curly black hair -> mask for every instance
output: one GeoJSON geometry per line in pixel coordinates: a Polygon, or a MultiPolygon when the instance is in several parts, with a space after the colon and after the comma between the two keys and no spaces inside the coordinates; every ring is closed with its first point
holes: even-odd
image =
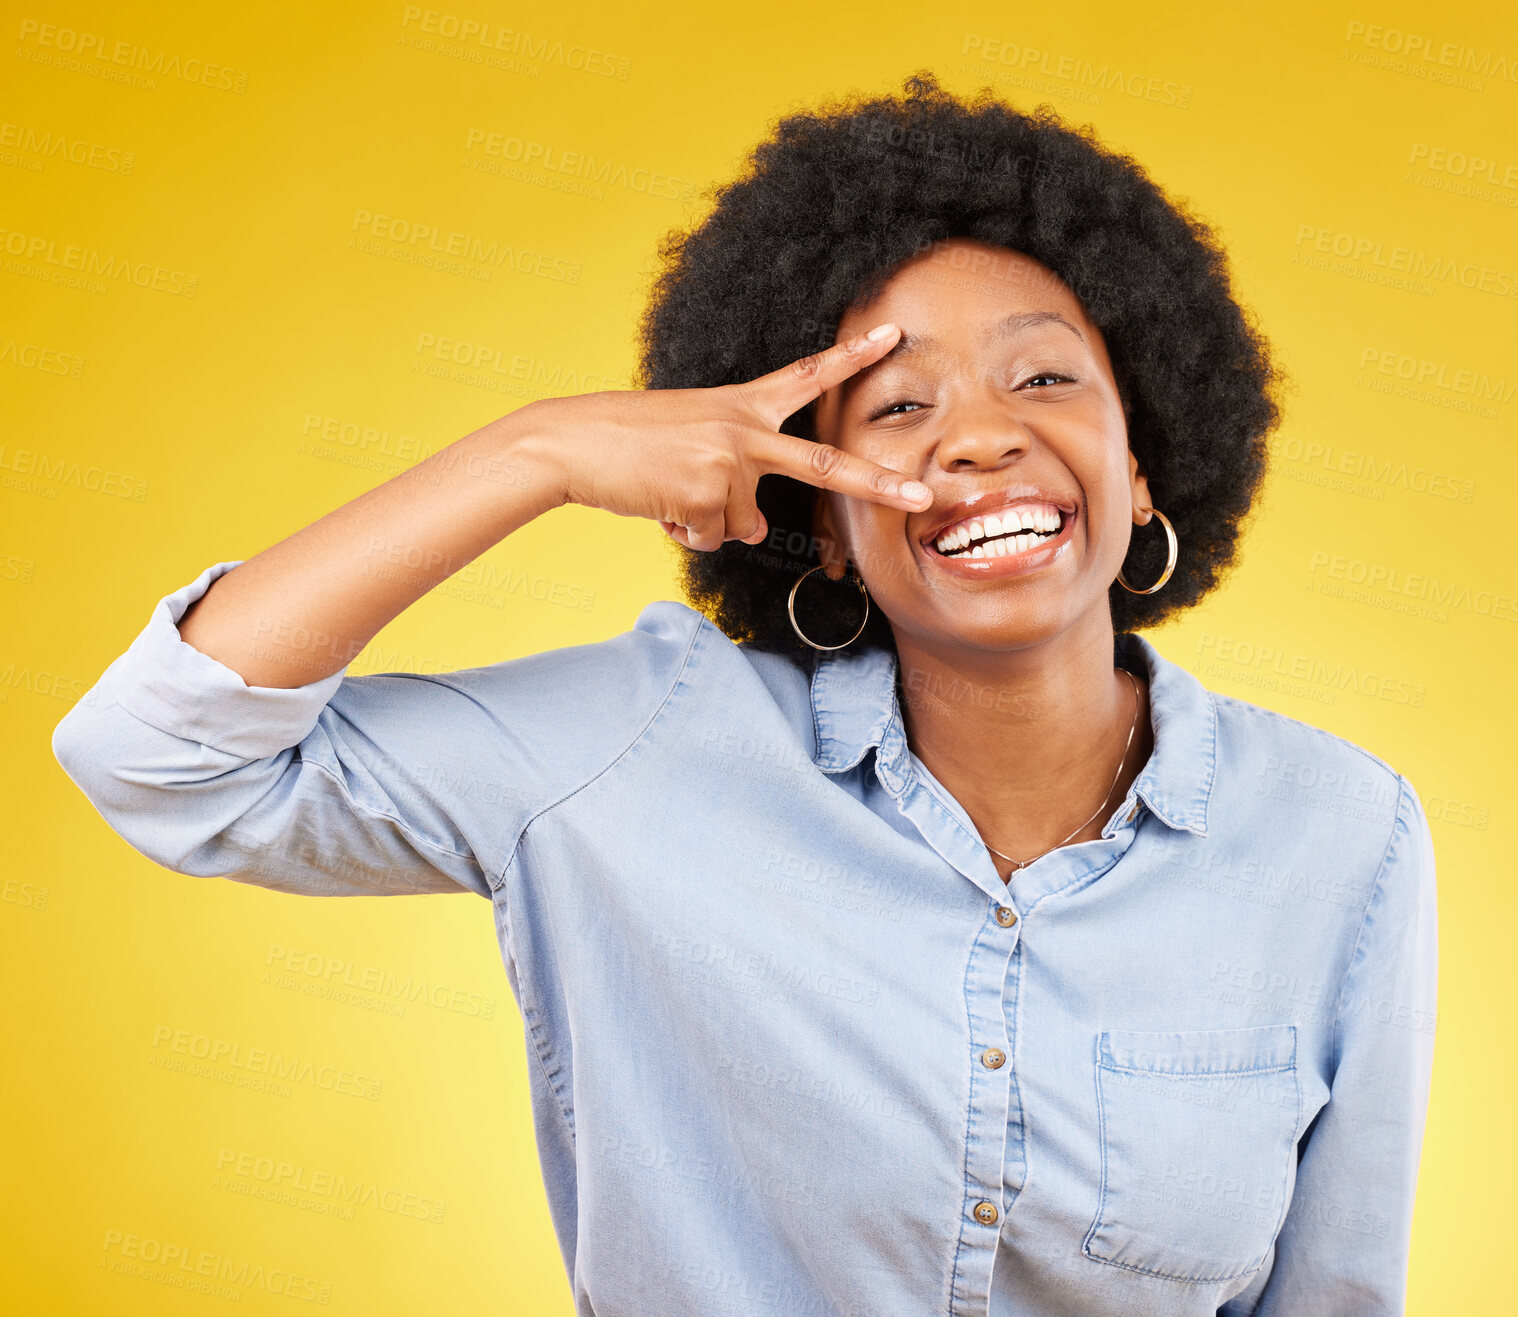
{"type": "MultiPolygon", "coordinates": [[[[1133,594],[1114,581],[1109,596],[1115,632],[1150,627],[1199,601],[1232,563],[1241,527],[1264,479],[1268,436],[1279,423],[1281,375],[1261,334],[1232,296],[1225,252],[1210,228],[1160,189],[1136,161],[1102,146],[1092,125],[1069,127],[1047,103],[1025,115],[983,89],[967,103],[944,91],[929,71],[906,78],[902,96],[835,102],[779,119],[770,138],[753,149],[741,178],[703,193],[713,206],[699,226],[664,236],[641,331],[641,388],[711,387],[748,380],[832,344],[841,315],[880,290],[896,267],[946,238],[963,237],[1024,253],[1063,278],[1104,337],[1127,421],[1130,446],[1180,541],[1173,577],[1154,595],[1133,594]]],[[[798,657],[812,654],[791,628],[786,601],[797,575],[819,561],[812,533],[815,486],[770,473],[760,478],[756,497],[771,532],[759,546],[731,540],[712,552],[679,549],[685,595],[734,641],[798,657]]],[[[814,600],[801,624],[815,639],[842,639],[858,628],[860,598],[854,589],[828,583],[797,596],[814,600]]],[[[1122,575],[1138,587],[1157,580],[1165,564],[1165,535],[1157,518],[1134,534],[1122,575]]],[[[876,608],[852,649],[895,646],[889,624],[876,608]]],[[[814,440],[811,405],[781,426],[787,433],[814,440]]]]}

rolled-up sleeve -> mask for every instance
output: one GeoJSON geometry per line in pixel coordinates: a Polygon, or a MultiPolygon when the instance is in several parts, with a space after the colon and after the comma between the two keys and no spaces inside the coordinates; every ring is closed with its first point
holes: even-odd
{"type": "Polygon", "coordinates": [[[1410,782],[1402,777],[1392,832],[1336,1006],[1332,1093],[1299,1146],[1298,1172],[1291,1205],[1276,1244],[1273,1269],[1251,1312],[1257,1317],[1390,1317],[1404,1312],[1412,1218],[1431,1079],[1436,1021],[1438,955],[1435,859],[1427,816],[1410,782]]]}
{"type": "Polygon", "coordinates": [[[239,674],[184,642],[176,627],[188,607],[239,560],[220,563],[158,602],[142,632],[59,723],[51,740],[56,759],[113,830],[143,855],[180,874],[229,878],[280,891],[311,895],[372,895],[470,891],[490,897],[521,830],[536,812],[598,771],[627,744],[674,680],[679,652],[689,647],[691,626],[682,606],[665,602],[646,607],[636,630],[609,640],[438,675],[402,672],[350,677],[345,670],[291,689],[247,686],[239,674]]]}

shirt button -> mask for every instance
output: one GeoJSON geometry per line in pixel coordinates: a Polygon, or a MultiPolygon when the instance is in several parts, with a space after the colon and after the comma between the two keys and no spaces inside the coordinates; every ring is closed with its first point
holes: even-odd
{"type": "Polygon", "coordinates": [[[981,1055],[982,1064],[989,1069],[998,1069],[1004,1064],[1006,1057],[1002,1050],[994,1048],[988,1048],[981,1055]]]}
{"type": "Polygon", "coordinates": [[[1017,921],[1017,913],[1009,906],[998,906],[995,912],[995,918],[1000,926],[1009,927],[1017,921]]]}
{"type": "Polygon", "coordinates": [[[988,1225],[996,1223],[999,1215],[998,1208],[989,1201],[981,1201],[976,1204],[973,1210],[973,1215],[978,1222],[988,1225]]]}

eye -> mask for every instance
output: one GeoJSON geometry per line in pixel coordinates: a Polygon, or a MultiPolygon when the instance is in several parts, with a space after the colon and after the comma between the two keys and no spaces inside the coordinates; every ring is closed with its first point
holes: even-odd
{"type": "Polygon", "coordinates": [[[1058,382],[1074,382],[1073,378],[1054,372],[1045,371],[1029,378],[1022,387],[1043,380],[1058,382]]]}
{"type": "Polygon", "coordinates": [[[920,408],[923,404],[908,400],[904,400],[896,402],[889,403],[871,414],[868,419],[872,421],[877,420],[889,415],[903,415],[908,413],[897,409],[904,408],[920,408]]]}

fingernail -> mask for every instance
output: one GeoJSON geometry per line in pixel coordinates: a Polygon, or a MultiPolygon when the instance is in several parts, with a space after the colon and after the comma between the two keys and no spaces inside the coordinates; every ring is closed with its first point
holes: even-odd
{"type": "Polygon", "coordinates": [[[901,497],[918,503],[931,496],[931,491],[926,485],[915,481],[907,481],[898,486],[901,497]]]}
{"type": "Polygon", "coordinates": [[[867,333],[866,338],[869,341],[878,341],[889,335],[893,328],[895,327],[893,323],[888,322],[876,327],[867,333]]]}

